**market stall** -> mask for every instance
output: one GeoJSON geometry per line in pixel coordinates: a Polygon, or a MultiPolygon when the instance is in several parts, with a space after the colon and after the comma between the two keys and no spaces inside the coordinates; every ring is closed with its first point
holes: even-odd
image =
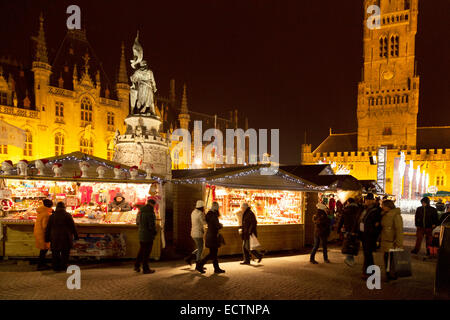
{"type": "Polygon", "coordinates": [[[71,256],[86,256],[124,258],[135,258],[139,249],[138,232],[136,224],[136,216],[140,206],[144,205],[149,197],[157,201],[156,210],[158,234],[155,240],[151,257],[159,260],[163,238],[161,227],[164,221],[164,204],[162,190],[162,179],[149,171],[145,172],[134,167],[121,166],[115,163],[81,153],[76,152],[70,154],[48,159],[38,160],[32,163],[22,162],[13,167],[3,166],[0,178],[1,217],[0,222],[1,254],[5,257],[36,257],[40,251],[35,247],[33,228],[36,217],[36,208],[40,206],[43,199],[52,199],[55,207],[57,202],[65,203],[66,209],[74,219],[80,239],[74,242],[74,247],[71,252],[71,256]],[[112,204],[117,197],[123,198],[129,205],[125,211],[112,204]]]}
{"type": "Polygon", "coordinates": [[[190,238],[190,215],[196,200],[203,199],[209,209],[213,201],[217,201],[220,206],[220,221],[224,226],[221,232],[225,239],[226,245],[219,249],[219,254],[224,255],[242,253],[242,241],[238,232],[239,226],[237,212],[244,201],[248,203],[258,219],[258,239],[267,251],[293,250],[303,248],[305,241],[305,213],[308,193],[316,193],[321,190],[315,184],[287,172],[281,166],[276,175],[262,175],[260,171],[261,166],[247,166],[247,167],[212,169],[186,170],[172,170],[174,199],[174,239],[178,249],[185,251],[191,250],[192,244],[190,238]]]}

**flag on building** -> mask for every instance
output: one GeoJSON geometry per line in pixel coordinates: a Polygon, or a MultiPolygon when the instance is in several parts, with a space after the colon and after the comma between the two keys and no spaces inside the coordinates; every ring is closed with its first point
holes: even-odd
{"type": "Polygon", "coordinates": [[[2,120],[0,120],[0,144],[5,145],[11,145],[24,149],[25,147],[26,136],[26,132],[25,131],[6,122],[2,120]]]}

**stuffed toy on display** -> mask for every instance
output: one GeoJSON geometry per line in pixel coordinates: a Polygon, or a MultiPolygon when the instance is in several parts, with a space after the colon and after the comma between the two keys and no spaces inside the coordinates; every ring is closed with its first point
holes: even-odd
{"type": "Polygon", "coordinates": [[[41,160],[36,160],[35,163],[35,167],[37,168],[39,177],[44,175],[44,171],[46,164],[47,166],[48,160],[44,159],[41,160]]]}
{"type": "Polygon", "coordinates": [[[106,169],[105,167],[100,165],[100,166],[97,167],[96,171],[98,175],[98,178],[104,178],[104,176],[106,169]]]}
{"type": "Polygon", "coordinates": [[[82,171],[82,175],[80,176],[83,178],[87,178],[88,176],[88,172],[87,174],[89,167],[89,166],[88,162],[84,161],[83,161],[79,163],[80,170],[82,171]]]}
{"type": "Polygon", "coordinates": [[[3,175],[12,175],[13,164],[11,160],[5,160],[4,162],[3,160],[1,167],[2,167],[3,175]]]}
{"type": "Polygon", "coordinates": [[[28,161],[26,160],[21,160],[17,163],[18,173],[19,175],[23,176],[27,176],[28,172],[28,161]]]}
{"type": "Polygon", "coordinates": [[[136,166],[132,166],[130,169],[130,175],[132,180],[135,180],[137,178],[138,174],[138,167],[136,166]]]}
{"type": "Polygon", "coordinates": [[[52,167],[52,169],[55,175],[53,176],[57,177],[61,177],[62,171],[62,164],[60,163],[55,163],[52,167]]]}

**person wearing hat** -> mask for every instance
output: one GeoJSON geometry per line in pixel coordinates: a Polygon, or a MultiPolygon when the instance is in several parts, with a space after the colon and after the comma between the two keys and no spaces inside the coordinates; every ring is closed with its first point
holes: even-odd
{"type": "Polygon", "coordinates": [[[381,232],[381,208],[377,204],[376,200],[373,193],[368,193],[364,200],[364,209],[361,214],[359,218],[359,237],[360,237],[363,249],[364,257],[362,276],[363,280],[368,278],[367,269],[370,266],[375,264],[373,254],[377,248],[377,241],[379,236],[381,232]]]}
{"type": "Polygon", "coordinates": [[[222,273],[226,272],[219,267],[218,258],[217,256],[219,247],[222,245],[219,235],[219,230],[223,228],[223,225],[219,221],[219,215],[220,217],[219,209],[219,205],[217,202],[213,202],[210,210],[207,214],[205,220],[206,220],[208,229],[207,229],[205,245],[209,250],[208,255],[196,264],[196,270],[201,273],[205,273],[204,266],[209,260],[213,260],[214,273],[222,273]]]}
{"type": "Polygon", "coordinates": [[[138,215],[136,221],[139,231],[138,230],[139,235],[140,247],[138,255],[135,263],[134,270],[139,273],[141,264],[142,264],[143,268],[143,273],[146,274],[154,273],[156,271],[149,268],[148,262],[152,249],[154,239],[157,233],[156,226],[156,217],[154,212],[154,208],[156,201],[150,198],[145,206],[141,207],[138,215]]]}
{"type": "Polygon", "coordinates": [[[320,245],[320,242],[322,242],[323,250],[323,254],[324,262],[330,263],[327,252],[327,247],[328,237],[330,233],[330,220],[327,214],[327,208],[324,204],[319,202],[316,206],[317,210],[316,214],[313,216],[314,230],[314,246],[310,255],[310,263],[315,264],[319,264],[315,259],[315,255],[320,245]]]}
{"type": "Polygon", "coordinates": [[[43,205],[36,209],[37,215],[36,221],[34,227],[34,235],[36,243],[36,247],[40,250],[39,259],[37,269],[38,271],[45,270],[50,268],[45,262],[45,257],[50,247],[50,243],[45,242],[45,233],[52,210],[53,202],[49,199],[43,199],[43,205]]]}
{"type": "Polygon", "coordinates": [[[122,193],[118,192],[120,193],[116,193],[116,194],[113,201],[108,205],[108,210],[109,212],[116,211],[122,212],[131,211],[132,208],[131,207],[129,203],[125,201],[125,199],[122,193]]]}
{"type": "Polygon", "coordinates": [[[432,245],[432,231],[439,223],[437,211],[435,208],[430,206],[430,201],[428,197],[423,197],[421,201],[422,206],[416,209],[415,217],[416,235],[416,241],[415,248],[410,253],[417,254],[420,250],[421,245],[424,235],[426,238],[427,255],[430,255],[429,247],[432,245]]]}
{"type": "Polygon", "coordinates": [[[204,239],[204,227],[206,223],[204,211],[204,203],[201,199],[196,202],[196,208],[192,211],[191,216],[191,236],[195,243],[196,249],[184,260],[191,266],[193,258],[197,263],[201,261],[202,256],[204,244],[203,237],[204,239]]]}

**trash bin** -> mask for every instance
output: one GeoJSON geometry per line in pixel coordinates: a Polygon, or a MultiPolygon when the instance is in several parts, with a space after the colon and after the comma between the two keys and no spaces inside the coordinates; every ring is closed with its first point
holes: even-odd
{"type": "Polygon", "coordinates": [[[440,247],[438,251],[438,259],[436,268],[435,289],[435,296],[439,299],[450,299],[450,220],[448,217],[441,225],[440,247]]]}

